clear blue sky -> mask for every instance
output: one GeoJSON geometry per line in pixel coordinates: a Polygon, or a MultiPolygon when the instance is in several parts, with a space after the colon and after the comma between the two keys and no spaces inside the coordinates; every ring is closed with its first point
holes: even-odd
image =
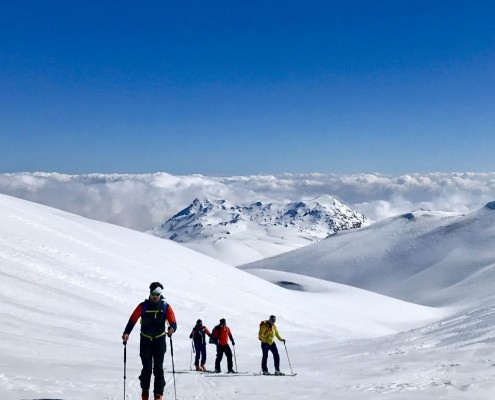
{"type": "Polygon", "coordinates": [[[406,172],[495,171],[495,1],[380,1],[331,1],[251,0],[153,1],[1,0],[0,5],[0,172],[51,171],[76,174],[94,172],[140,173],[162,171],[174,174],[237,174],[299,172],[346,173],[377,172],[394,174],[406,172]]]}

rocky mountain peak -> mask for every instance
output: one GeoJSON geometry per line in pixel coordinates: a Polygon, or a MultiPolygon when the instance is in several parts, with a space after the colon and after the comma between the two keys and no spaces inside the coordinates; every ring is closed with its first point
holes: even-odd
{"type": "Polygon", "coordinates": [[[241,233],[245,234],[250,231],[255,232],[259,240],[260,232],[264,232],[273,240],[274,235],[283,240],[288,240],[292,237],[304,238],[308,240],[308,244],[320,240],[341,230],[357,228],[372,224],[371,220],[350,208],[331,196],[325,195],[313,199],[284,202],[275,202],[265,203],[258,201],[246,205],[230,203],[229,201],[209,196],[202,196],[197,198],[187,207],[169,219],[160,227],[150,231],[153,235],[185,243],[232,238],[241,233]]]}

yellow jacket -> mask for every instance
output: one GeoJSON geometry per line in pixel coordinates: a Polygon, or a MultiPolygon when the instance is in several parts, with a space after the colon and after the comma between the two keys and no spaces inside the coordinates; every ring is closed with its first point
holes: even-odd
{"type": "Polygon", "coordinates": [[[269,344],[269,345],[273,344],[275,336],[281,341],[285,340],[280,336],[277,328],[275,324],[269,324],[269,320],[265,320],[260,323],[258,337],[261,342],[269,344]]]}

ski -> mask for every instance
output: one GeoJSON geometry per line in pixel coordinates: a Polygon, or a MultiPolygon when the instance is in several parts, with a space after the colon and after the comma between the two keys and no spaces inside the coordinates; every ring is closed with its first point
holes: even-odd
{"type": "MultiPolygon", "coordinates": [[[[216,372],[213,370],[200,371],[192,370],[177,370],[179,371],[175,371],[175,373],[182,374],[188,373],[193,374],[213,374],[216,372]]],[[[172,373],[171,370],[170,372],[172,373]]]]}
{"type": "Polygon", "coordinates": [[[217,373],[214,372],[210,374],[205,375],[208,377],[227,377],[246,376],[253,376],[254,374],[254,373],[246,371],[242,372],[228,373],[221,373],[223,372],[217,373]]]}
{"type": "MultiPolygon", "coordinates": [[[[265,374],[257,372],[242,371],[234,373],[216,372],[213,370],[200,371],[192,370],[178,370],[174,372],[177,374],[201,374],[213,377],[223,377],[246,376],[285,376],[292,377],[297,375],[297,373],[283,373],[279,374],[271,373],[265,374]]],[[[171,373],[173,371],[168,371],[171,373]]]]}
{"type": "Polygon", "coordinates": [[[238,373],[231,374],[221,373],[215,373],[206,375],[206,376],[211,377],[225,377],[246,376],[271,376],[284,377],[284,376],[288,377],[292,377],[297,376],[297,373],[274,374],[270,373],[270,374],[257,373],[249,372],[240,372],[238,373]]]}
{"type": "Polygon", "coordinates": [[[281,377],[285,376],[290,377],[295,376],[298,374],[296,373],[282,373],[278,374],[272,373],[265,374],[261,373],[256,373],[253,375],[260,376],[281,376],[281,377]]]}

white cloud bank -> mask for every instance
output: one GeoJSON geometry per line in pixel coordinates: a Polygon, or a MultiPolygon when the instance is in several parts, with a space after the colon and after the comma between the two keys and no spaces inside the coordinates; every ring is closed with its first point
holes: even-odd
{"type": "Polygon", "coordinates": [[[255,201],[294,200],[312,198],[325,194],[331,195],[374,220],[380,220],[391,216],[421,208],[437,211],[447,211],[463,213],[474,210],[495,199],[495,172],[483,173],[447,173],[409,174],[398,176],[374,174],[341,175],[313,173],[309,174],[258,175],[242,176],[208,176],[198,175],[176,176],[165,173],[141,174],[101,174],[69,175],[37,172],[33,173],[10,173],[0,174],[0,193],[47,205],[91,218],[124,226],[142,231],[158,226],[171,216],[188,205],[197,196],[210,195],[238,203],[255,201]]]}

